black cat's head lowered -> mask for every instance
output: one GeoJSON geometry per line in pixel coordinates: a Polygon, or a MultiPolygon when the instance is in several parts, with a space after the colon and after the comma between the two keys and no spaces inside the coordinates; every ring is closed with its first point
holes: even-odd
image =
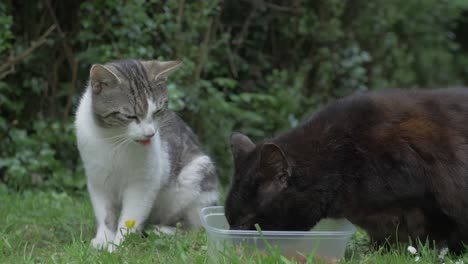
{"type": "Polygon", "coordinates": [[[260,228],[264,230],[308,230],[323,216],[322,206],[325,196],[310,201],[310,197],[301,192],[301,183],[294,179],[296,173],[282,148],[273,142],[264,142],[256,145],[245,135],[238,133],[234,133],[231,137],[231,146],[235,167],[235,172],[231,183],[231,187],[225,203],[225,213],[231,229],[252,230],[255,224],[259,224],[260,228]],[[316,204],[316,209],[309,210],[316,204]]]}

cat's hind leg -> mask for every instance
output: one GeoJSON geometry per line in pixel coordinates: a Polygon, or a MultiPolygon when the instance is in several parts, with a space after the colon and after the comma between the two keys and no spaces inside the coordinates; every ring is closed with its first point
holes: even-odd
{"type": "Polygon", "coordinates": [[[468,253],[468,228],[458,225],[454,225],[454,227],[452,231],[449,236],[448,243],[448,247],[453,253],[457,254],[461,254],[465,252],[466,250],[468,253]]]}
{"type": "Polygon", "coordinates": [[[468,163],[460,163],[460,166],[452,166],[449,170],[445,171],[436,177],[432,177],[432,190],[436,201],[439,208],[442,212],[449,220],[447,223],[452,230],[448,236],[448,246],[450,250],[456,253],[460,253],[465,250],[465,246],[468,241],[468,191],[468,163]]]}
{"type": "Polygon", "coordinates": [[[181,221],[184,228],[200,227],[198,212],[202,207],[212,205],[216,203],[218,198],[217,189],[217,181],[214,166],[209,157],[205,155],[200,155],[187,164],[181,171],[177,177],[176,181],[167,188],[161,191],[160,195],[156,201],[157,205],[151,216],[153,223],[169,226],[173,226],[176,222],[181,221]]]}
{"type": "Polygon", "coordinates": [[[176,234],[177,229],[175,228],[177,227],[171,226],[155,225],[153,229],[153,232],[157,235],[165,234],[168,235],[172,235],[176,234]]]}
{"type": "Polygon", "coordinates": [[[218,195],[217,191],[211,191],[209,192],[205,192],[200,195],[197,200],[190,204],[187,208],[184,215],[184,222],[186,223],[187,227],[194,228],[201,226],[199,213],[202,208],[209,206],[213,206],[217,204],[218,200],[218,195]]]}

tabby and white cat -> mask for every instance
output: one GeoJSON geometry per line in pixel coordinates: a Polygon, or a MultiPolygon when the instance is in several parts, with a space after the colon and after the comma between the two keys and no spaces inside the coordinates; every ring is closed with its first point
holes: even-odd
{"type": "Polygon", "coordinates": [[[102,65],[93,65],[90,71],[90,82],[79,104],[75,122],[78,148],[83,161],[87,178],[87,183],[97,223],[97,232],[91,243],[96,248],[112,251],[122,242],[127,231],[125,221],[135,221],[135,227],[129,231],[141,230],[146,224],[156,224],[161,226],[160,230],[170,232],[177,222],[188,228],[200,226],[198,212],[200,208],[216,204],[218,199],[217,187],[218,183],[215,167],[209,157],[202,151],[194,133],[174,112],[168,109],[167,90],[164,83],[168,75],[178,67],[181,62],[175,61],[151,61],[121,60],[102,65]]]}

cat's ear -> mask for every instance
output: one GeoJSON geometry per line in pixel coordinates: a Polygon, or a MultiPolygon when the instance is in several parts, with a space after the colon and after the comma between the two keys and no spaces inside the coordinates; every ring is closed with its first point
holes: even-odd
{"type": "Polygon", "coordinates": [[[149,74],[153,80],[158,80],[165,81],[169,75],[181,66],[182,62],[178,60],[170,61],[162,61],[155,60],[151,61],[143,61],[142,63],[146,68],[149,74]]]}
{"type": "Polygon", "coordinates": [[[97,64],[93,64],[90,70],[90,81],[92,89],[92,90],[95,94],[99,94],[103,89],[111,88],[116,86],[120,83],[120,79],[119,78],[112,70],[107,67],[103,65],[97,64]]]}
{"type": "Polygon", "coordinates": [[[231,149],[233,157],[235,162],[241,157],[245,156],[255,148],[255,144],[245,135],[241,133],[237,132],[233,132],[230,139],[231,149]]]}
{"type": "Polygon", "coordinates": [[[274,186],[276,186],[278,191],[287,187],[288,179],[291,174],[291,168],[285,155],[281,148],[277,145],[273,143],[265,143],[262,147],[260,153],[260,164],[259,169],[261,172],[263,182],[267,182],[274,183],[274,186]]]}

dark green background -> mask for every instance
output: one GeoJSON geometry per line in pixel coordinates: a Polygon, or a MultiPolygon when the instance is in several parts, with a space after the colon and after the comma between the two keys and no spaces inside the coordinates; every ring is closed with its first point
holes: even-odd
{"type": "Polygon", "coordinates": [[[399,87],[406,89],[444,87],[466,83],[468,78],[468,0],[335,0],[313,1],[285,0],[219,0],[121,1],[5,0],[0,2],[0,181],[13,191],[35,188],[75,191],[85,189],[85,179],[76,148],[72,122],[74,110],[87,81],[89,69],[92,64],[122,58],[161,59],[181,59],[185,65],[167,81],[173,107],[194,129],[217,164],[224,184],[229,181],[231,162],[228,140],[232,130],[242,131],[255,139],[270,137],[295,125],[327,102],[354,92],[399,87]],[[13,63],[14,59],[30,47],[54,24],[56,28],[46,38],[44,43],[13,63]]]}

